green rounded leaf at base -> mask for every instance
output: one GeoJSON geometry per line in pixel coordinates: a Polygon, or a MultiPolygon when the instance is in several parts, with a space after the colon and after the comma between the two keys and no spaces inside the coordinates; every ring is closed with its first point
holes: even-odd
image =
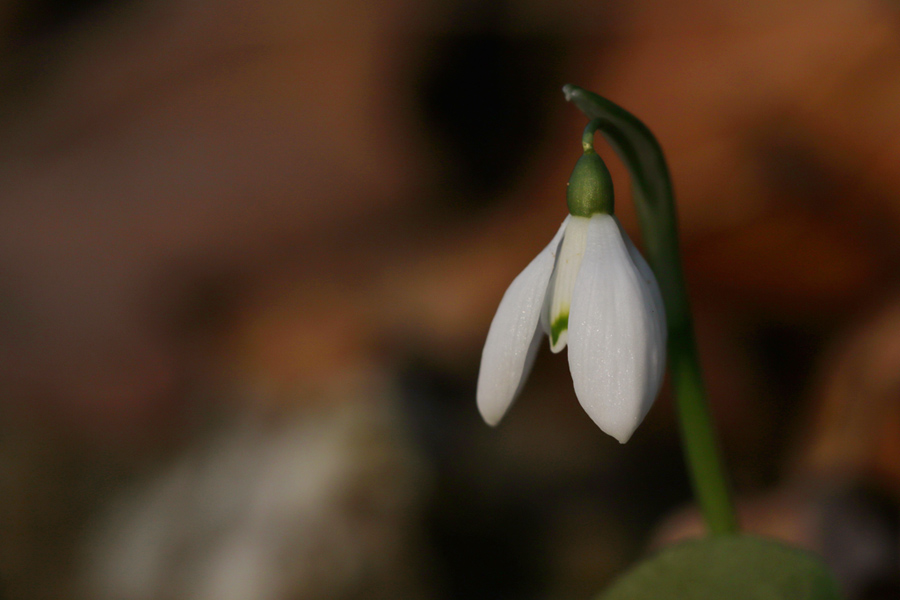
{"type": "Polygon", "coordinates": [[[616,582],[597,600],[723,600],[839,600],[841,596],[838,585],[823,562],[813,554],[772,540],[749,536],[726,535],[684,542],[665,549],[633,568],[616,582]]]}

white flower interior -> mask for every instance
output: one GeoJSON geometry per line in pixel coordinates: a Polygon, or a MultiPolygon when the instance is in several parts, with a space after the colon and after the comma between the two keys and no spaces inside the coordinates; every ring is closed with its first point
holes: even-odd
{"type": "Polygon", "coordinates": [[[558,255],[552,278],[548,290],[549,297],[548,331],[552,352],[557,353],[566,348],[568,337],[568,325],[572,294],[575,286],[576,278],[584,256],[590,219],[586,217],[571,216],[558,255]]]}

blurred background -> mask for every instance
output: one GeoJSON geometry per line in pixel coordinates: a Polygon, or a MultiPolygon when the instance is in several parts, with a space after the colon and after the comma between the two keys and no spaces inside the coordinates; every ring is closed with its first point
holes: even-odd
{"type": "MultiPolygon", "coordinates": [[[[482,424],[473,399],[481,346],[504,288],[553,235],[566,212],[564,191],[586,121],[561,95],[562,84],[575,83],[615,100],[647,122],[667,153],[679,203],[684,256],[709,390],[744,527],[816,550],[833,567],[850,599],[900,598],[900,6],[889,0],[621,2],[356,1],[4,0],[0,10],[0,599],[195,600],[590,598],[629,565],[670,540],[699,534],[668,390],[626,447],[598,431],[575,400],[565,358],[543,351],[523,395],[497,430],[482,424]]],[[[626,172],[607,146],[599,145],[617,184],[619,218],[638,240],[626,172]]]]}

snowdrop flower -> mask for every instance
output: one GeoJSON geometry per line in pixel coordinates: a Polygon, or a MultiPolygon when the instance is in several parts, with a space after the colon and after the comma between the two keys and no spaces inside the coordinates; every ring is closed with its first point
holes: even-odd
{"type": "Polygon", "coordinates": [[[585,152],[576,165],[566,193],[570,212],[548,246],[517,276],[504,295],[489,330],[482,357],[477,389],[477,406],[487,424],[496,426],[523,387],[545,333],[555,354],[568,347],[568,358],[576,396],[586,412],[603,431],[625,444],[645,416],[658,393],[664,374],[667,332],[663,302],[655,276],[613,214],[612,182],[608,171],[588,140],[584,142],[585,152]]]}

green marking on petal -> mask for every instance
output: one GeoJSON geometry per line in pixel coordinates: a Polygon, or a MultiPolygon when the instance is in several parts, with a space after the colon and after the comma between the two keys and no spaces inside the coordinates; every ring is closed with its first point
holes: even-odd
{"type": "Polygon", "coordinates": [[[552,345],[556,345],[560,336],[563,332],[567,331],[569,315],[568,312],[561,314],[552,322],[550,336],[552,345]]]}

